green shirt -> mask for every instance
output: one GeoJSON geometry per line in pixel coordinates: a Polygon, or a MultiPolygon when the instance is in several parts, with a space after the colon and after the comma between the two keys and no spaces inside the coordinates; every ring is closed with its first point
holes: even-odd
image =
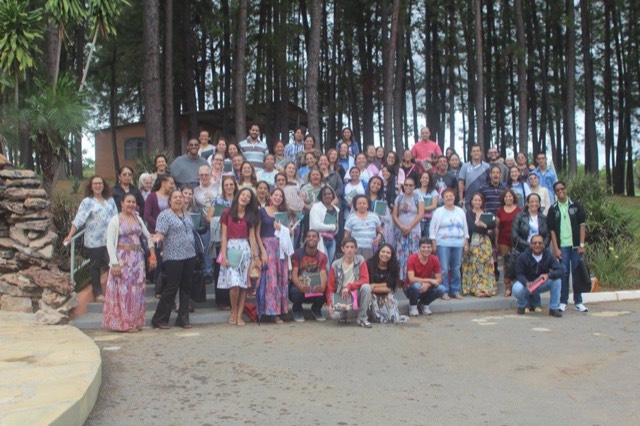
{"type": "Polygon", "coordinates": [[[573,247],[573,238],[572,233],[571,220],[569,214],[569,204],[568,200],[563,203],[558,201],[558,205],[560,214],[560,226],[559,247],[573,247]]]}

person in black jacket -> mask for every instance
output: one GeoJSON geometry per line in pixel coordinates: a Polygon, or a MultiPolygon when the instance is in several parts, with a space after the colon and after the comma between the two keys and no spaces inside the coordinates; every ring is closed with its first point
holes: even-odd
{"type": "Polygon", "coordinates": [[[518,258],[516,268],[517,281],[513,284],[512,293],[516,299],[518,304],[517,313],[521,315],[525,313],[525,309],[528,301],[529,294],[540,294],[547,291],[550,291],[550,304],[549,315],[555,317],[562,317],[562,313],[559,309],[559,304],[563,273],[564,269],[557,259],[551,254],[550,250],[545,248],[544,238],[539,235],[534,235],[530,241],[530,247],[525,250],[518,258]],[[543,280],[542,284],[533,290],[529,289],[539,280],[543,280]]]}

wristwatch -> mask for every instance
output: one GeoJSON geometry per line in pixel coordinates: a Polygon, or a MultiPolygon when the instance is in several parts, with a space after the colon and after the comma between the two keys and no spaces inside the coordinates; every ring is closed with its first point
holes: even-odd
{"type": "Polygon", "coordinates": [[[584,243],[580,243],[579,247],[582,248],[586,247],[585,246],[585,244],[584,243]]]}

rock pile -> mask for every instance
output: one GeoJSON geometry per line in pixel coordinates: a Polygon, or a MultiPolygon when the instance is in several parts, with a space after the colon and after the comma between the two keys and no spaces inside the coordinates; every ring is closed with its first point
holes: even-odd
{"type": "Polygon", "coordinates": [[[54,247],[57,237],[52,224],[51,202],[34,171],[5,169],[0,171],[0,310],[32,313],[37,312],[36,317],[41,323],[56,324],[67,323],[69,310],[77,305],[76,295],[73,291],[73,284],[68,274],[59,271],[53,259],[54,247]]]}

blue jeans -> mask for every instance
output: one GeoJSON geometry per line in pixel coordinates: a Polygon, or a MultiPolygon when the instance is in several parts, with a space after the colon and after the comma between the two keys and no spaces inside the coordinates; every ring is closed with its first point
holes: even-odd
{"type": "Polygon", "coordinates": [[[461,267],[463,248],[461,247],[449,247],[437,245],[437,255],[440,261],[442,277],[442,284],[447,294],[456,295],[461,293],[461,267]]]}
{"type": "MultiPolygon", "coordinates": [[[[560,303],[568,304],[569,299],[569,276],[570,274],[573,283],[573,274],[578,266],[578,261],[581,260],[577,250],[572,247],[563,247],[559,250],[562,252],[562,257],[561,261],[564,268],[564,274],[562,277],[562,290],[560,293],[560,303]]],[[[575,304],[582,303],[582,293],[576,293],[574,290],[573,295],[573,301],[575,304]]]]}
{"type": "Polygon", "coordinates": [[[209,244],[210,246],[211,232],[209,227],[206,233],[200,235],[203,243],[204,249],[204,266],[203,271],[204,275],[213,276],[214,271],[213,270],[213,264],[210,255],[209,244]]]}
{"type": "Polygon", "coordinates": [[[531,294],[537,295],[549,291],[550,293],[550,301],[549,308],[556,310],[559,308],[560,292],[562,284],[561,279],[550,279],[540,286],[532,293],[530,293],[526,286],[519,282],[515,282],[512,287],[512,295],[516,298],[519,308],[525,308],[528,303],[528,296],[531,294]]]}
{"type": "Polygon", "coordinates": [[[329,272],[329,270],[334,259],[335,255],[336,247],[336,243],[335,239],[327,238],[323,237],[323,241],[325,248],[328,260],[327,267],[327,272],[329,272]]]}
{"type": "Polygon", "coordinates": [[[434,287],[430,287],[426,292],[420,294],[420,289],[423,283],[415,282],[410,284],[403,289],[404,294],[409,300],[410,306],[416,306],[419,302],[424,305],[428,305],[432,302],[442,297],[446,292],[444,285],[438,285],[434,287]]]}

